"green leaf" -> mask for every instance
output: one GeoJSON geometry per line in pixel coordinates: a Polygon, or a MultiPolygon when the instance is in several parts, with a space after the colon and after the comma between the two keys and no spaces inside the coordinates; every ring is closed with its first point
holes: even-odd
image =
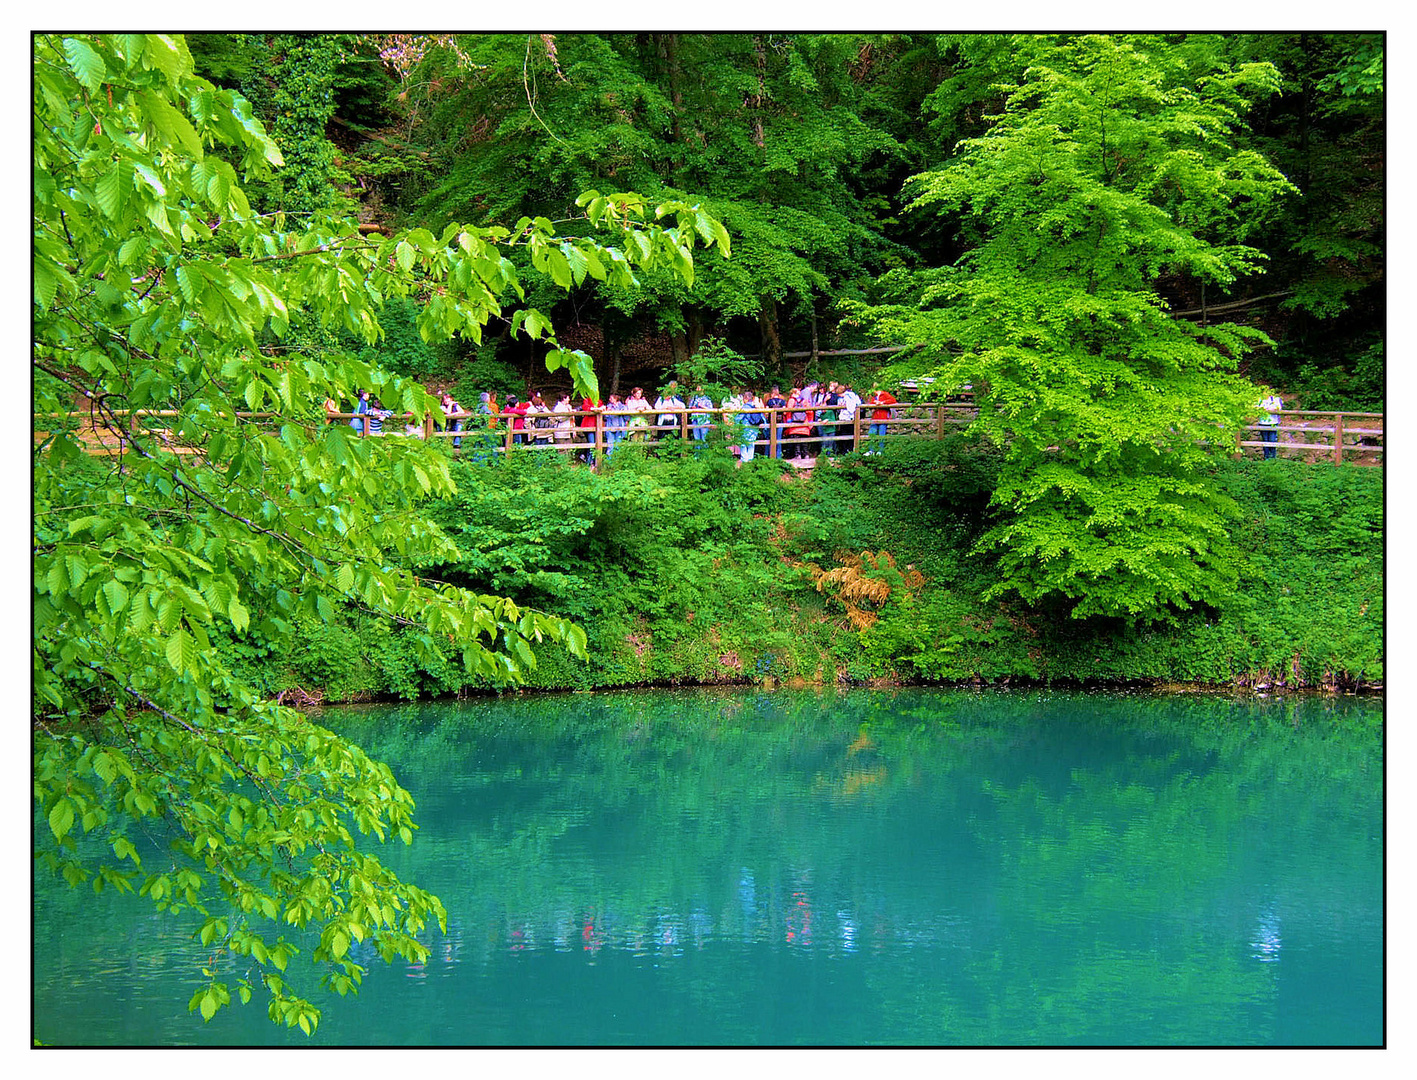
{"type": "Polygon", "coordinates": [[[78,80],[90,94],[96,95],[100,92],[107,73],[104,61],[88,43],[79,38],[66,38],[63,42],[63,50],[68,62],[68,66],[78,80]]]}
{"type": "MultiPolygon", "coordinates": [[[[110,219],[117,219],[121,211],[125,190],[130,186],[127,174],[120,164],[116,163],[112,167],[101,175],[95,185],[96,203],[103,214],[110,219]]],[[[120,263],[122,262],[120,250],[120,263]]]]}
{"type": "Polygon", "coordinates": [[[160,93],[145,90],[140,93],[140,97],[156,127],[170,142],[178,146],[193,158],[199,159],[204,156],[201,141],[188,119],[160,93]]]}
{"type": "Polygon", "coordinates": [[[169,82],[176,82],[186,66],[190,65],[190,58],[184,60],[186,47],[170,36],[163,34],[145,34],[144,49],[145,58],[166,76],[169,82]]]}
{"type": "MultiPolygon", "coordinates": [[[[167,188],[158,174],[144,162],[140,160],[133,160],[132,165],[135,173],[152,192],[156,196],[161,199],[167,195],[167,188]]],[[[147,212],[149,219],[165,231],[169,228],[164,217],[161,221],[153,215],[155,208],[160,208],[162,204],[158,203],[149,205],[147,212]]]]}
{"type": "Polygon", "coordinates": [[[117,766],[107,752],[100,752],[95,757],[93,763],[94,772],[103,780],[106,785],[111,785],[117,777],[118,771],[117,766]]]}
{"type": "Polygon", "coordinates": [[[46,577],[46,584],[51,595],[57,596],[65,594],[69,591],[70,586],[64,560],[59,558],[54,558],[46,577]]]}
{"type": "Polygon", "coordinates": [[[196,660],[196,649],[192,638],[183,626],[179,626],[168,639],[165,649],[165,655],[169,665],[180,675],[194,669],[196,660]]]}
{"type": "Polygon", "coordinates": [[[250,614],[248,610],[236,596],[232,596],[228,607],[228,611],[233,627],[238,633],[243,632],[249,627],[250,619],[250,614]]]}
{"type": "Polygon", "coordinates": [[[580,626],[570,625],[567,631],[567,649],[573,657],[583,660],[587,660],[587,637],[585,631],[580,626]]]}
{"type": "Polygon", "coordinates": [[[175,277],[183,297],[190,303],[196,298],[196,291],[194,280],[195,274],[184,265],[178,265],[175,270],[175,277]]]}
{"type": "Polygon", "coordinates": [[[208,989],[203,995],[200,1002],[200,1012],[204,1021],[210,1021],[217,1011],[217,998],[214,990],[208,989]]]}
{"type": "Polygon", "coordinates": [[[56,296],[59,283],[58,277],[53,273],[47,260],[35,258],[32,265],[34,282],[33,299],[42,311],[48,311],[52,305],[56,296]]]}
{"type": "Polygon", "coordinates": [[[142,253],[148,250],[149,242],[145,236],[139,234],[126,239],[119,249],[119,263],[123,266],[128,266],[142,253]]]}
{"type": "Polygon", "coordinates": [[[75,811],[72,802],[66,798],[60,798],[49,813],[48,821],[51,831],[57,840],[66,836],[73,826],[75,818],[75,811]]]}
{"type": "Polygon", "coordinates": [[[106,602],[109,616],[114,615],[121,611],[127,606],[129,599],[127,587],[117,580],[109,580],[102,585],[102,592],[106,602]]]}

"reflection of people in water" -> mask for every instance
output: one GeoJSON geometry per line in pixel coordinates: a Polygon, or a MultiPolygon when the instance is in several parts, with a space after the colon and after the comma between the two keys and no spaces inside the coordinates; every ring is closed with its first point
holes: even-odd
{"type": "Polygon", "coordinates": [[[589,952],[594,956],[604,944],[605,936],[603,932],[597,930],[593,915],[588,914],[584,917],[582,931],[583,949],[589,952]]]}
{"type": "MultiPolygon", "coordinates": [[[[690,943],[697,951],[712,947],[715,942],[741,936],[741,941],[767,943],[775,940],[794,946],[811,948],[815,944],[845,953],[858,952],[867,936],[873,939],[873,951],[880,952],[886,939],[900,935],[878,916],[873,920],[847,907],[827,906],[827,936],[820,944],[814,941],[815,907],[810,873],[793,874],[793,880],[771,890],[775,895],[765,908],[759,905],[758,889],[752,871],[743,867],[737,883],[737,904],[729,909],[721,926],[703,906],[691,905],[684,913],[669,910],[647,911],[619,926],[612,914],[584,908],[580,914],[565,909],[501,924],[507,950],[514,952],[538,950],[538,925],[544,947],[560,952],[574,951],[576,939],[591,961],[605,948],[618,948],[636,955],[682,956],[690,943]]],[[[456,963],[456,947],[445,943],[443,960],[456,963]]]]}
{"type": "Polygon", "coordinates": [[[854,921],[849,911],[839,910],[837,914],[840,930],[840,936],[844,952],[856,952],[856,935],[857,929],[854,921]]]}
{"type": "Polygon", "coordinates": [[[511,951],[521,951],[534,944],[534,938],[529,927],[519,925],[512,928],[509,934],[511,951]]]}
{"type": "Polygon", "coordinates": [[[786,942],[807,946],[811,945],[811,924],[812,912],[810,900],[805,891],[797,890],[792,893],[793,903],[786,915],[786,942]]]}

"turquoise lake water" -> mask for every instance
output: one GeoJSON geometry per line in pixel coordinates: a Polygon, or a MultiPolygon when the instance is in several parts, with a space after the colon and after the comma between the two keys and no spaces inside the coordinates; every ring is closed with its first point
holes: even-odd
{"type": "Polygon", "coordinates": [[[1383,706],[1374,700],[921,690],[760,691],[736,689],[529,696],[437,704],[326,709],[320,719],[389,763],[419,803],[417,840],[380,849],[386,863],[443,898],[448,934],[431,933],[428,963],[385,965],[373,955],[358,997],[325,999],[299,958],[286,973],[326,1011],[314,1038],[271,1025],[260,997],[204,1023],[186,1008],[209,952],[190,937],[194,926],[155,912],[148,901],[71,889],[37,868],[34,901],[34,1037],[54,1045],[1073,1045],[1214,1046],[1375,1045],[1383,1042],[1383,706]]]}

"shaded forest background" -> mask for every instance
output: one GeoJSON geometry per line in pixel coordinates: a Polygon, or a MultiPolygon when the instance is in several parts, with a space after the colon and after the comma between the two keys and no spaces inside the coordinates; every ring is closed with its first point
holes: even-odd
{"type": "MultiPolygon", "coordinates": [[[[909,178],[948,163],[962,141],[982,134],[1029,62],[1028,37],[1009,35],[849,34],[700,34],[674,33],[423,35],[194,34],[188,40],[200,74],[246,95],[279,144],[288,166],[251,192],[256,205],[291,213],[336,207],[384,230],[460,220],[480,226],[542,216],[574,230],[575,197],[589,188],[695,200],[724,223],[733,237],[734,258],[702,262],[694,287],[651,274],[632,292],[587,282],[566,295],[548,281],[528,301],[553,315],[563,345],[592,355],[602,389],[656,388],[714,338],[763,367],[764,381],[835,377],[864,381],[887,362],[890,376],[911,374],[908,354],[830,355],[839,350],[890,346],[844,315],[842,304],[877,302],[879,279],[889,271],[950,264],[972,241],[960,217],[908,210],[901,190],[909,178]]],[[[1283,88],[1249,113],[1241,141],[1276,165],[1299,191],[1251,223],[1244,241],[1267,254],[1268,266],[1222,293],[1179,276],[1160,287],[1177,318],[1239,322],[1265,331],[1277,344],[1245,358],[1242,373],[1287,391],[1300,408],[1383,409],[1385,291],[1383,34],[1275,33],[1147,36],[1155,48],[1207,49],[1229,65],[1265,60],[1279,69],[1283,88]]],[[[474,343],[424,344],[413,327],[411,303],[404,319],[392,310],[377,357],[384,366],[471,401],[479,390],[517,393],[560,386],[541,364],[540,346],[502,330],[474,343]]]]}

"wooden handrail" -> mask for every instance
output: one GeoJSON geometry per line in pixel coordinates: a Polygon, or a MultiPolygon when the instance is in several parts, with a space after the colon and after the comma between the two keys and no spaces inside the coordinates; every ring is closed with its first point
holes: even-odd
{"type": "MultiPolygon", "coordinates": [[[[704,427],[738,425],[737,417],[754,411],[765,416],[757,442],[776,458],[786,447],[807,444],[846,444],[853,449],[863,446],[862,439],[917,437],[938,440],[979,413],[973,403],[949,401],[901,401],[884,407],[862,402],[851,419],[821,420],[820,412],[841,412],[842,406],[753,406],[659,409],[631,412],[598,409],[519,414],[458,411],[445,414],[448,423],[439,431],[431,409],[414,432],[405,431],[412,413],[387,411],[391,430],[377,434],[476,441],[480,449],[488,448],[478,433],[495,434],[494,452],[508,452],[517,444],[540,448],[590,452],[598,459],[619,440],[635,433],[637,440],[655,441],[672,432],[686,441],[704,427]],[[809,414],[812,431],[806,435],[787,435],[788,429],[800,426],[789,418],[794,411],[809,414]],[[532,421],[541,416],[551,420],[551,427],[535,428],[532,421]],[[883,407],[892,414],[885,420],[875,420],[872,414],[883,407]],[[866,429],[879,423],[886,433],[868,436],[866,429]],[[663,425],[657,422],[661,414],[673,415],[674,423],[663,425]],[[710,418],[703,426],[690,421],[700,414],[710,418]],[[609,417],[623,418],[623,424],[609,425],[609,417]],[[516,419],[524,420],[523,428],[513,427],[516,419]],[[595,422],[581,426],[588,417],[595,422]]],[[[1264,424],[1256,422],[1242,425],[1234,444],[1237,452],[1252,449],[1330,454],[1340,464],[1347,452],[1382,457],[1386,447],[1352,441],[1385,436],[1383,426],[1350,426],[1346,421],[1384,420],[1384,413],[1284,409],[1282,417],[1325,418],[1332,423],[1264,424]],[[1244,438],[1244,434],[1271,431],[1288,433],[1272,442],[1244,438]]],[[[317,415],[312,422],[343,423],[360,420],[361,435],[372,435],[372,413],[337,412],[317,415]]],[[[76,422],[79,427],[110,430],[108,426],[95,424],[92,410],[35,414],[35,419],[63,419],[76,422]]],[[[178,410],[114,410],[109,414],[135,423],[144,417],[167,418],[184,415],[178,410]]],[[[278,412],[235,412],[237,420],[266,420],[279,417],[278,412]]],[[[115,432],[122,444],[122,430],[115,432]]]]}

